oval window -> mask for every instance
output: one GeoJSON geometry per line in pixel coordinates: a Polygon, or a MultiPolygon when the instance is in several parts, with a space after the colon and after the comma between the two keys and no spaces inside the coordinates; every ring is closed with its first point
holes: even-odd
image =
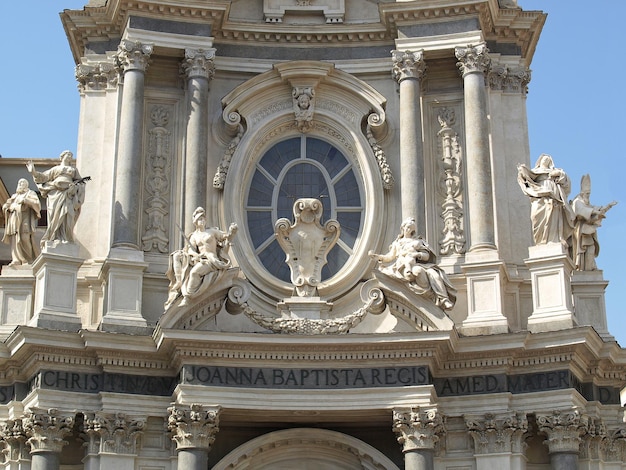
{"type": "Polygon", "coordinates": [[[351,162],[334,146],[320,139],[309,136],[301,136],[279,142],[269,149],[258,162],[249,188],[245,210],[247,219],[247,226],[255,254],[263,265],[271,274],[285,282],[290,282],[290,272],[285,260],[285,254],[275,239],[274,224],[279,218],[287,218],[293,222],[293,203],[300,198],[315,198],[321,201],[324,208],[322,223],[335,218],[341,225],[340,239],[328,255],[328,262],[322,271],[322,281],[332,277],[344,266],[350,256],[362,226],[363,209],[361,188],[357,179],[351,162]]]}

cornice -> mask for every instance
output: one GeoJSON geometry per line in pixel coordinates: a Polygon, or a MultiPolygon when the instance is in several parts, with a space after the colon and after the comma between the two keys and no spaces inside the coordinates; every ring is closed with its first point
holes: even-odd
{"type": "Polygon", "coordinates": [[[366,40],[369,46],[390,45],[398,38],[398,26],[427,22],[448,21],[466,17],[477,17],[486,40],[514,44],[520,47],[528,65],[532,58],[546,15],[541,12],[516,9],[500,9],[496,0],[438,0],[383,3],[379,4],[381,21],[370,23],[346,23],[326,25],[294,25],[259,22],[255,23],[233,22],[229,18],[230,1],[124,0],[109,0],[105,7],[86,7],[81,10],[66,10],[60,14],[70,45],[75,62],[78,64],[88,42],[121,38],[130,15],[159,19],[173,19],[194,23],[211,23],[214,42],[256,45],[300,45],[304,47],[328,47],[333,45],[344,48],[348,45],[362,45],[366,40]]]}

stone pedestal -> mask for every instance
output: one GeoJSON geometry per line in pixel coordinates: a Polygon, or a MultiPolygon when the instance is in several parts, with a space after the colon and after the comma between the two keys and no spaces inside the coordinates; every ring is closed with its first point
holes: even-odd
{"type": "Polygon", "coordinates": [[[277,306],[279,313],[288,318],[295,318],[318,319],[327,318],[327,314],[332,310],[332,303],[320,299],[320,297],[292,297],[279,302],[277,306]]]}
{"type": "Polygon", "coordinates": [[[103,331],[123,332],[130,334],[143,331],[147,326],[147,321],[142,315],[142,305],[143,273],[148,265],[143,258],[143,252],[137,250],[121,248],[112,248],[109,254],[109,258],[104,262],[103,271],[105,282],[105,298],[104,313],[100,327],[103,331]]]}
{"type": "Polygon", "coordinates": [[[614,341],[614,337],[608,332],[607,324],[605,299],[604,295],[608,282],[604,280],[602,271],[598,270],[594,271],[574,271],[572,274],[571,287],[573,298],[574,311],[579,325],[586,325],[594,327],[600,336],[607,341],[614,341]]]}
{"type": "Polygon", "coordinates": [[[33,263],[32,267],[35,278],[35,298],[33,315],[27,325],[46,328],[76,330],[83,326],[76,310],[77,273],[83,261],[78,255],[78,246],[70,243],[46,242],[39,257],[33,263]]]}
{"type": "Polygon", "coordinates": [[[25,325],[31,319],[33,312],[33,301],[35,286],[35,278],[33,272],[32,266],[28,265],[20,266],[3,266],[0,278],[0,337],[6,338],[17,325],[25,325]]]}
{"type": "Polygon", "coordinates": [[[531,282],[533,305],[533,311],[528,320],[528,330],[534,332],[553,331],[575,327],[578,323],[574,311],[572,303],[571,278],[573,269],[573,264],[567,252],[567,248],[564,244],[556,243],[545,244],[529,247],[529,257],[525,262],[529,269],[531,276],[531,282]]]}
{"type": "Polygon", "coordinates": [[[497,252],[493,250],[480,250],[466,254],[466,261],[462,269],[466,275],[467,283],[468,307],[468,316],[462,323],[459,329],[462,334],[471,336],[506,333],[508,332],[508,321],[503,312],[504,298],[503,293],[504,289],[503,285],[506,275],[503,262],[498,259],[497,252]]]}

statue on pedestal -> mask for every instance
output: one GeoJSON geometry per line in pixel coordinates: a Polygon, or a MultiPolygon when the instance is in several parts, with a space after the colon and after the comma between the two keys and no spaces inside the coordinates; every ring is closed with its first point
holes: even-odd
{"type": "Polygon", "coordinates": [[[565,243],[570,235],[574,217],[567,200],[571,187],[569,178],[563,170],[555,167],[552,157],[546,154],[542,154],[537,161],[535,167],[531,169],[521,163],[518,167],[518,182],[523,192],[531,198],[531,218],[534,241],[535,245],[551,243],[565,243]]]}
{"type": "Polygon", "coordinates": [[[606,212],[618,203],[614,201],[604,206],[595,206],[590,203],[591,182],[590,177],[587,173],[581,179],[581,188],[580,192],[571,203],[571,206],[576,218],[571,242],[572,258],[574,262],[576,270],[583,271],[588,271],[597,270],[597,266],[595,260],[599,253],[599,245],[597,237],[597,229],[601,226],[601,222],[605,217],[606,212]]]}
{"type": "Polygon", "coordinates": [[[227,232],[215,227],[206,229],[206,213],[204,208],[198,207],[193,213],[193,222],[196,229],[189,236],[185,238],[187,243],[183,249],[174,251],[170,256],[169,268],[166,274],[170,281],[168,298],[165,304],[166,310],[178,297],[182,296],[181,306],[185,305],[188,299],[195,297],[216,282],[220,274],[232,266],[228,254],[231,239],[237,231],[237,224],[231,224],[227,232]]]}
{"type": "Polygon", "coordinates": [[[376,254],[371,250],[368,255],[381,264],[380,271],[384,274],[407,282],[412,291],[421,296],[430,297],[442,310],[451,310],[456,302],[456,290],[447,277],[444,271],[436,263],[436,254],[423,238],[416,236],[417,230],[415,218],[408,218],[402,223],[400,232],[395,241],[390,245],[389,250],[386,254],[376,254]]]}
{"type": "Polygon", "coordinates": [[[29,184],[27,180],[23,178],[18,181],[16,192],[6,202],[2,207],[5,219],[5,231],[2,241],[11,245],[12,260],[8,266],[13,266],[32,263],[35,258],[39,255],[39,250],[35,241],[34,237],[38,222],[41,217],[40,213],[41,209],[39,198],[35,192],[29,188],[29,184]]]}
{"type": "Polygon", "coordinates": [[[41,194],[47,201],[47,229],[42,238],[41,242],[42,246],[47,242],[57,241],[63,243],[74,242],[73,230],[80,213],[81,206],[84,200],[85,189],[84,184],[90,177],[81,178],[80,174],[73,164],[73,153],[67,150],[60,154],[61,163],[43,172],[37,172],[32,161],[26,165],[27,169],[32,176],[41,194]]]}

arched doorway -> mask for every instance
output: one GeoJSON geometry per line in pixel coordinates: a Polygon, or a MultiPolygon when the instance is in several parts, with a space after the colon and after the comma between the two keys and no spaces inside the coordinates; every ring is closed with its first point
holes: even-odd
{"type": "Polygon", "coordinates": [[[272,432],[254,439],[235,449],[214,466],[213,470],[376,470],[399,470],[396,465],[377,449],[353,437],[338,432],[320,429],[298,428],[272,432]]]}

